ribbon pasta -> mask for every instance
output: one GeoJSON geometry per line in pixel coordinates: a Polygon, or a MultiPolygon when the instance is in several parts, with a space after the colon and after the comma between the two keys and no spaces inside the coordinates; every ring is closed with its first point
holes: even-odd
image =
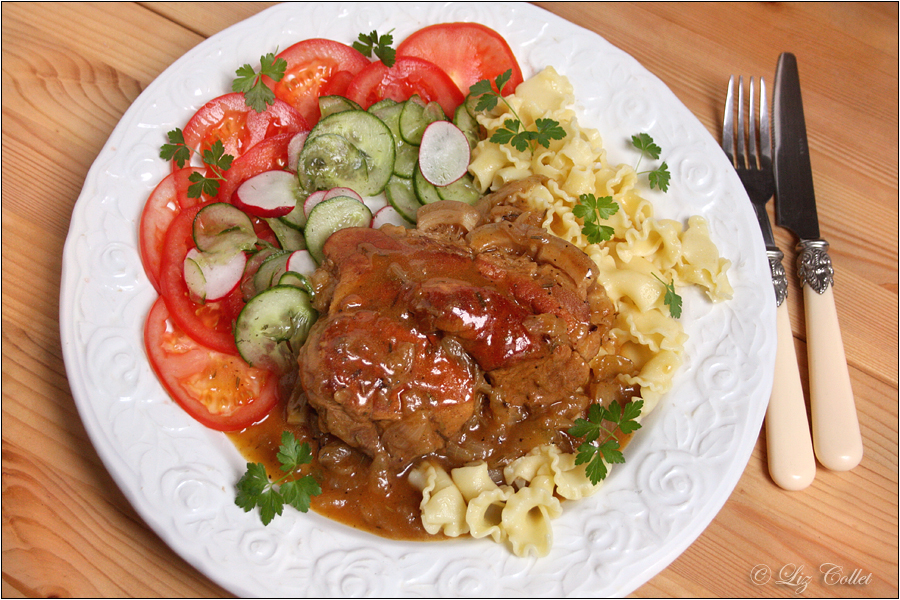
{"type": "MultiPolygon", "coordinates": [[[[637,193],[638,176],[630,166],[610,164],[598,131],[580,127],[575,117],[573,88],[569,80],[549,67],[518,86],[516,93],[506,98],[528,130],[538,118],[555,119],[566,132],[565,138],[521,152],[507,144],[501,145],[483,139],[473,151],[469,170],[481,192],[495,191],[510,182],[541,174],[549,179],[528,192],[527,202],[544,214],[543,228],[583,249],[597,266],[598,278],[618,310],[609,345],[599,353],[626,356],[637,367],[636,375],[619,374],[626,384],[640,384],[644,418],[670,389],[688,336],[665,304],[666,280],[677,286],[697,285],[715,302],[731,298],[733,291],[726,275],[731,263],[720,256],[702,216],[689,217],[686,228],[678,221],[655,218],[652,204],[637,193]],[[611,240],[589,245],[572,210],[582,195],[611,196],[620,209],[604,223],[615,229],[611,240]]],[[[422,491],[421,512],[426,531],[454,536],[466,533],[509,543],[516,555],[547,555],[553,542],[550,520],[561,515],[560,499],[581,499],[594,493],[602,486],[591,484],[583,465],[575,466],[575,456],[545,445],[512,462],[503,471],[504,486],[494,482],[484,462],[447,472],[428,461],[414,468],[409,480],[422,491]]],[[[477,116],[489,137],[509,119],[517,118],[500,102],[493,111],[477,116]]]]}

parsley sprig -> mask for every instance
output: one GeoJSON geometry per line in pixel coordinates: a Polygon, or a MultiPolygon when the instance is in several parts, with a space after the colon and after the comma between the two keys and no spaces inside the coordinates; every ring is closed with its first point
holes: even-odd
{"type": "Polygon", "coordinates": [[[387,67],[392,67],[396,60],[396,50],[390,47],[393,43],[392,28],[388,33],[379,36],[377,31],[373,30],[370,34],[359,33],[358,37],[358,41],[353,42],[352,47],[361,53],[365,56],[370,57],[374,55],[387,67]]]}
{"type": "Polygon", "coordinates": [[[595,244],[611,239],[614,233],[614,227],[602,225],[598,221],[607,219],[618,212],[619,205],[609,196],[597,198],[592,194],[582,194],[579,198],[579,203],[573,207],[573,214],[583,222],[582,232],[590,244],[595,244]]]}
{"type": "Polygon", "coordinates": [[[653,276],[665,286],[666,291],[664,299],[664,304],[669,307],[670,315],[674,318],[680,318],[682,311],[682,297],[675,292],[674,281],[667,283],[654,273],[653,276]]]}
{"type": "Polygon", "coordinates": [[[169,143],[161,146],[160,157],[165,160],[174,160],[179,169],[191,160],[192,154],[197,153],[205,164],[209,167],[208,171],[212,176],[206,175],[198,171],[191,174],[188,179],[191,183],[187,191],[187,197],[192,198],[199,198],[203,195],[214,196],[218,193],[220,182],[225,180],[224,174],[231,166],[233,159],[231,155],[225,154],[223,143],[219,139],[210,147],[201,153],[186,144],[183,132],[179,127],[167,133],[169,143]]]}
{"type": "Polygon", "coordinates": [[[519,151],[524,153],[529,147],[534,151],[539,145],[549,149],[550,141],[562,139],[567,135],[557,120],[543,118],[535,120],[535,130],[529,130],[523,126],[521,119],[514,109],[499,92],[509,80],[512,74],[511,69],[499,75],[494,80],[495,88],[489,80],[485,79],[479,81],[470,87],[469,93],[474,97],[479,97],[475,107],[476,112],[494,109],[500,101],[504,102],[516,119],[506,119],[502,127],[492,134],[490,141],[499,144],[509,144],[519,151]]]}
{"type": "Polygon", "coordinates": [[[273,482],[269,480],[265,467],[262,463],[248,463],[246,472],[237,484],[236,505],[248,512],[258,506],[263,524],[268,525],[276,515],[282,515],[284,505],[288,504],[305,513],[309,510],[312,497],[321,493],[321,488],[313,476],[308,474],[302,477],[288,481],[302,465],[310,463],[312,458],[308,442],[300,444],[291,432],[285,431],[282,435],[282,442],[277,456],[285,475],[273,482]]]}
{"type": "Polygon", "coordinates": [[[661,153],[661,149],[647,133],[642,133],[632,136],[632,145],[641,152],[635,170],[638,175],[647,174],[651,190],[655,187],[666,193],[671,175],[665,161],[657,168],[653,170],[638,172],[641,160],[646,156],[654,160],[658,160],[661,153]]]}
{"type": "Polygon", "coordinates": [[[276,59],[274,53],[268,53],[260,58],[260,68],[258,73],[250,64],[245,64],[236,70],[236,76],[231,87],[234,92],[244,92],[246,104],[257,112],[264,112],[270,104],[274,104],[276,98],[273,90],[268,87],[263,81],[263,75],[277,82],[283,78],[287,67],[287,62],[282,58],[276,59]]]}
{"type": "Polygon", "coordinates": [[[619,443],[615,436],[616,429],[628,434],[642,427],[635,419],[641,415],[644,400],[628,401],[623,407],[619,402],[613,401],[608,408],[596,403],[589,406],[587,419],[579,418],[567,432],[575,438],[584,438],[584,442],[579,446],[575,461],[576,465],[586,464],[586,474],[594,485],[605,479],[608,473],[607,464],[625,463],[619,443]]]}

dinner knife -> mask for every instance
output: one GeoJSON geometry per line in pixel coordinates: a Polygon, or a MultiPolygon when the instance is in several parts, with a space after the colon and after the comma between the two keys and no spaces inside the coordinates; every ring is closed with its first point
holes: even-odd
{"type": "Polygon", "coordinates": [[[789,229],[799,238],[797,267],[803,293],[806,322],[811,418],[814,450],[819,462],[829,469],[842,471],[854,468],[862,458],[863,448],[856,409],[833,294],[833,266],[827,252],[829,245],[820,235],[797,63],[794,54],[784,53],[779,57],[775,78],[773,109],[774,155],[774,168],[776,183],[776,221],[779,226],[789,229]]]}

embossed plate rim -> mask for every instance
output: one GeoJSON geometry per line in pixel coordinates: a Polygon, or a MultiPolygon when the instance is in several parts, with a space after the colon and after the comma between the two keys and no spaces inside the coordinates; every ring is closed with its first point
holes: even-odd
{"type": "Polygon", "coordinates": [[[711,135],[655,76],[597,35],[531,5],[515,3],[421,3],[414,6],[366,3],[333,5],[308,3],[275,6],[206,40],[177,60],[146,89],[126,112],[91,168],[73,213],[63,257],[60,326],[68,378],[80,416],[104,464],[140,515],[176,552],[217,583],[240,596],[355,595],[392,596],[603,596],[628,594],[669,564],[700,534],[724,504],[736,484],[755,444],[771,385],[775,339],[774,312],[763,248],[746,195],[711,135]],[[646,430],[627,451],[628,464],[613,471],[603,491],[589,499],[565,504],[563,517],[554,522],[555,544],[552,554],[541,560],[516,558],[504,547],[485,540],[459,540],[437,544],[397,543],[352,530],[315,515],[288,514],[266,528],[233,505],[233,487],[245,464],[227,439],[193,422],[164,394],[143,355],[141,326],[155,295],[140,266],[136,234],[141,205],[168,169],[156,156],[166,130],[181,126],[200,104],[228,90],[233,67],[299,39],[321,36],[350,42],[361,31],[394,29],[397,40],[426,24],[462,20],[480,21],[506,36],[527,74],[548,63],[573,79],[582,124],[600,129],[611,157],[626,163],[633,157],[626,140],[631,134],[647,130],[662,147],[674,177],[668,196],[649,191],[659,217],[681,219],[695,213],[709,218],[713,237],[734,265],[730,274],[737,294],[729,304],[712,306],[693,291],[685,294],[684,324],[691,337],[674,389],[645,423],[646,430]]]}

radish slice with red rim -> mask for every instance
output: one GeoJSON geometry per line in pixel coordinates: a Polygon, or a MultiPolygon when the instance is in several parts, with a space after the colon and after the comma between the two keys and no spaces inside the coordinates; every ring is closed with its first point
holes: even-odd
{"type": "Polygon", "coordinates": [[[312,274],[316,269],[318,265],[311,255],[308,250],[299,250],[291,253],[288,259],[286,266],[287,270],[293,272],[308,276],[312,274]]]}
{"type": "Polygon", "coordinates": [[[455,125],[447,121],[437,121],[430,124],[424,131],[419,149],[419,167],[422,174],[429,183],[438,187],[446,186],[460,179],[467,172],[470,159],[470,149],[468,140],[463,132],[455,125]]]}
{"type": "Polygon", "coordinates": [[[246,264],[246,255],[240,251],[233,253],[203,253],[194,248],[187,253],[184,262],[184,276],[188,289],[192,296],[203,302],[220,300],[232,292],[240,283],[246,264]]]}
{"type": "Polygon", "coordinates": [[[405,218],[392,206],[385,206],[378,210],[373,217],[371,227],[377,229],[386,224],[410,228],[414,226],[405,218]]]}
{"type": "Polygon", "coordinates": [[[326,190],[318,190],[310,194],[305,201],[303,206],[304,214],[308,217],[310,213],[315,206],[323,201],[325,196],[327,192],[326,190]]]}
{"type": "Polygon", "coordinates": [[[354,190],[350,188],[344,187],[337,187],[331,189],[327,191],[325,195],[324,200],[339,196],[346,196],[351,197],[363,202],[363,198],[354,190]]]}
{"type": "Polygon", "coordinates": [[[287,151],[288,161],[288,169],[291,171],[296,172],[298,167],[300,153],[310,132],[304,131],[293,136],[289,142],[287,151]]]}
{"type": "Polygon", "coordinates": [[[299,188],[299,183],[296,175],[288,171],[280,170],[271,170],[259,174],[248,179],[238,187],[233,197],[234,204],[249,214],[259,217],[279,217],[287,215],[296,207],[299,188]]]}

